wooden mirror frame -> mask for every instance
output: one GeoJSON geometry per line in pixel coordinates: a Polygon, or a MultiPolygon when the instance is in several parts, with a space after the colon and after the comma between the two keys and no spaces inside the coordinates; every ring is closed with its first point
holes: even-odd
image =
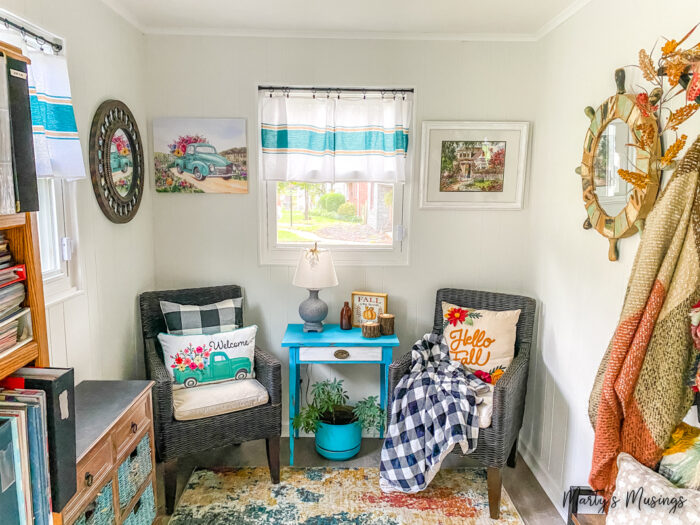
{"type": "Polygon", "coordinates": [[[583,224],[584,229],[594,229],[609,240],[608,259],[613,262],[618,259],[618,240],[632,235],[643,230],[644,220],[653,207],[657,196],[660,184],[660,172],[658,160],[661,147],[656,116],[652,113],[645,117],[637,104],[633,95],[624,92],[624,70],[616,70],[617,93],[603,102],[596,110],[589,106],[584,111],[591,121],[584,142],[582,163],[576,171],[581,176],[584,204],[588,215],[583,224]],[[636,170],[647,174],[648,181],[645,189],[634,188],[624,208],[614,217],[609,216],[599,201],[595,189],[595,175],[594,162],[599,141],[607,125],[615,119],[619,119],[626,123],[637,145],[641,136],[639,125],[653,122],[654,135],[652,141],[652,154],[636,147],[636,170]]]}
{"type": "Polygon", "coordinates": [[[135,118],[128,108],[123,102],[116,100],[107,100],[100,105],[94,116],[90,132],[89,149],[89,159],[92,184],[99,206],[108,219],[116,223],[125,223],[133,219],[141,203],[144,185],[144,163],[142,141],[135,118]],[[110,157],[111,140],[114,134],[118,129],[122,129],[130,144],[133,165],[132,182],[126,195],[122,196],[115,186],[111,172],[110,157]]]}

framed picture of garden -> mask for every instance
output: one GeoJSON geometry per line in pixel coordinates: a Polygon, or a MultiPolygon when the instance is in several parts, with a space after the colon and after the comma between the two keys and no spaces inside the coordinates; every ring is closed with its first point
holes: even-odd
{"type": "Polygon", "coordinates": [[[248,168],[246,130],[246,120],[241,118],[222,119],[214,118],[158,118],[153,120],[154,160],[155,188],[157,192],[168,193],[248,193],[248,168]]]}
{"type": "Polygon", "coordinates": [[[525,173],[527,162],[529,122],[449,122],[425,121],[422,127],[420,198],[420,208],[455,209],[522,209],[525,173]]]}

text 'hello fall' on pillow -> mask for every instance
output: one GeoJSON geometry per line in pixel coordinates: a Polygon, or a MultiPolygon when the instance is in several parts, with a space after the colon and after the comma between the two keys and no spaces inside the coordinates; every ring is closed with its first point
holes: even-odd
{"type": "Polygon", "coordinates": [[[443,333],[452,360],[459,362],[487,383],[495,384],[499,380],[514,357],[517,324],[521,310],[495,311],[475,309],[442,302],[443,324],[443,333]]]}

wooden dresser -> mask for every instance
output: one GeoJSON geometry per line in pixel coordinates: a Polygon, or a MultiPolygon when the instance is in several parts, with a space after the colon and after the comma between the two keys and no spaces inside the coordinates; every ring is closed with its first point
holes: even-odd
{"type": "Polygon", "coordinates": [[[151,390],[154,383],[150,381],[84,381],[75,387],[75,401],[77,476],[78,484],[76,493],[63,510],[61,519],[65,525],[122,525],[144,525],[152,523],[156,514],[155,460],[151,390]]]}

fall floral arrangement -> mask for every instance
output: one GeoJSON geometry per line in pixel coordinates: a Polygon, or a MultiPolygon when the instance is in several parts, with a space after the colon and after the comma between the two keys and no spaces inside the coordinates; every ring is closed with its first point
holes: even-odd
{"type": "MultiPolygon", "coordinates": [[[[677,156],[686,144],[687,136],[678,132],[678,128],[698,110],[697,100],[700,96],[700,43],[685,49],[680,46],[694,33],[696,26],[678,41],[668,38],[661,48],[661,53],[655,66],[653,56],[655,51],[647,52],[644,48],[639,51],[639,67],[645,80],[654,86],[650,92],[645,90],[636,95],[636,104],[643,116],[648,117],[657,112],[661,117],[662,113],[667,113],[666,123],[662,126],[660,118],[655,130],[653,121],[644,121],[635,130],[639,143],[628,145],[647,152],[653,162],[658,162],[661,169],[671,167],[677,156]],[[658,131],[659,135],[665,132],[675,133],[675,140],[666,150],[661,158],[654,158],[654,137],[658,131]],[[684,94],[686,103],[674,111],[668,107],[670,101],[684,94]],[[666,90],[663,80],[664,74],[669,82],[666,90]]],[[[620,169],[618,173],[622,179],[643,190],[647,183],[647,175],[638,171],[620,169]]]]}

